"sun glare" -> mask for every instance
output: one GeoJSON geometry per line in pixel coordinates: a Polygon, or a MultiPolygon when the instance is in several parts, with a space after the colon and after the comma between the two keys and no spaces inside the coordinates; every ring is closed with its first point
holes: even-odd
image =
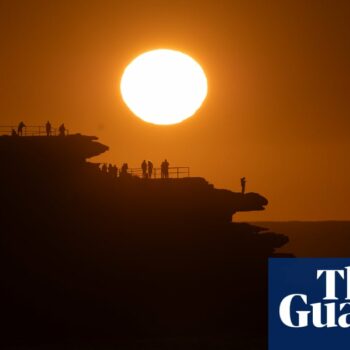
{"type": "Polygon", "coordinates": [[[189,56],[181,52],[167,49],[161,49],[150,51],[142,54],[133,60],[126,68],[122,77],[120,86],[123,99],[126,104],[133,113],[144,121],[156,124],[167,125],[179,123],[195,114],[202,104],[207,94],[207,80],[204,72],[200,65],[193,59],[189,56]]]}

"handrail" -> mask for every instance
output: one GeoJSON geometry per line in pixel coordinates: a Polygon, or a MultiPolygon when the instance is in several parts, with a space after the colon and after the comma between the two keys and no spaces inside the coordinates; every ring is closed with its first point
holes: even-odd
{"type": "MultiPolygon", "coordinates": [[[[47,136],[46,127],[47,126],[39,125],[29,125],[31,126],[27,126],[23,127],[23,132],[21,136],[47,136]]],[[[12,135],[12,130],[15,130],[17,133],[17,127],[19,126],[10,125],[8,126],[0,126],[0,135],[12,135]]],[[[59,135],[59,131],[58,128],[51,127],[51,136],[55,136],[59,135]]],[[[70,134],[69,133],[67,129],[66,130],[66,135],[70,134]]]]}
{"type": "MultiPolygon", "coordinates": [[[[23,127],[21,137],[30,136],[47,136],[46,126],[40,125],[32,125],[23,127]]],[[[161,168],[153,168],[151,176],[148,175],[148,172],[144,175],[142,168],[131,168],[126,171],[131,175],[139,177],[154,178],[154,179],[163,177],[161,168]]],[[[164,177],[173,178],[177,178],[190,177],[190,167],[168,167],[167,176],[164,177]]],[[[4,126],[0,125],[0,135],[12,135],[13,130],[17,131],[17,126],[10,125],[4,126]]],[[[50,135],[55,136],[60,134],[58,128],[51,128],[50,135]]],[[[70,133],[66,129],[65,134],[67,135],[70,133]]]]}
{"type": "MultiPolygon", "coordinates": [[[[177,178],[190,177],[190,167],[169,167],[168,176],[170,178],[177,178]]],[[[133,176],[142,177],[144,177],[143,174],[142,168],[128,168],[128,173],[133,176]]],[[[161,168],[153,168],[153,170],[151,178],[161,178],[161,168]]]]}

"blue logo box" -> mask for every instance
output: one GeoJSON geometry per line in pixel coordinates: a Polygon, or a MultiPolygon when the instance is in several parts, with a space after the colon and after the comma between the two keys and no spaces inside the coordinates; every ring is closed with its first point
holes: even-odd
{"type": "Polygon", "coordinates": [[[269,258],[269,281],[268,285],[269,291],[269,350],[331,350],[350,349],[350,258],[269,258]]]}

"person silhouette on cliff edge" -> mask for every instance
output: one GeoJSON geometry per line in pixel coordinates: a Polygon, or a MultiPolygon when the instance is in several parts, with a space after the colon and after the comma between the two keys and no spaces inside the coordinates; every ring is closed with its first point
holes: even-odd
{"type": "Polygon", "coordinates": [[[162,163],[161,166],[161,178],[169,178],[169,163],[166,158],[162,163]]]}
{"type": "Polygon", "coordinates": [[[59,136],[65,136],[66,132],[66,129],[64,124],[62,124],[59,128],[59,136]]]}
{"type": "Polygon", "coordinates": [[[104,163],[101,168],[101,170],[103,173],[107,173],[108,170],[107,165],[108,164],[104,163]]]}
{"type": "Polygon", "coordinates": [[[52,128],[51,124],[48,120],[45,126],[46,128],[46,132],[47,136],[51,136],[52,128]]]}
{"type": "Polygon", "coordinates": [[[124,163],[121,168],[120,173],[120,177],[128,175],[128,164],[126,163],[124,163]]]}
{"type": "Polygon", "coordinates": [[[143,160],[142,165],[141,163],[142,173],[143,178],[147,178],[147,165],[146,160],[143,160]]]}
{"type": "Polygon", "coordinates": [[[152,178],[153,170],[153,163],[150,161],[148,161],[148,177],[151,178],[152,178]]]}
{"type": "Polygon", "coordinates": [[[20,136],[23,136],[23,130],[26,126],[23,121],[21,121],[18,126],[17,130],[17,134],[20,136]]]}
{"type": "Polygon", "coordinates": [[[241,193],[244,194],[245,194],[246,183],[246,179],[247,178],[243,177],[240,179],[241,185],[241,193]]]}
{"type": "Polygon", "coordinates": [[[118,168],[115,164],[113,167],[113,177],[116,178],[118,177],[118,168]]]}
{"type": "Polygon", "coordinates": [[[110,163],[108,166],[108,174],[111,176],[113,176],[114,169],[112,164],[110,163]]]}

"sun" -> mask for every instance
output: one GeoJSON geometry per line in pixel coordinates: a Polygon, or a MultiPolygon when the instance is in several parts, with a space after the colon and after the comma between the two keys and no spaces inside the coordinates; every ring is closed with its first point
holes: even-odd
{"type": "Polygon", "coordinates": [[[123,100],[132,112],[137,116],[143,120],[150,123],[162,125],[169,125],[179,123],[195,114],[202,104],[207,95],[207,78],[201,66],[192,58],[186,54],[178,51],[167,49],[159,49],[143,53],[134,59],[126,68],[122,76],[120,87],[123,100]]]}

